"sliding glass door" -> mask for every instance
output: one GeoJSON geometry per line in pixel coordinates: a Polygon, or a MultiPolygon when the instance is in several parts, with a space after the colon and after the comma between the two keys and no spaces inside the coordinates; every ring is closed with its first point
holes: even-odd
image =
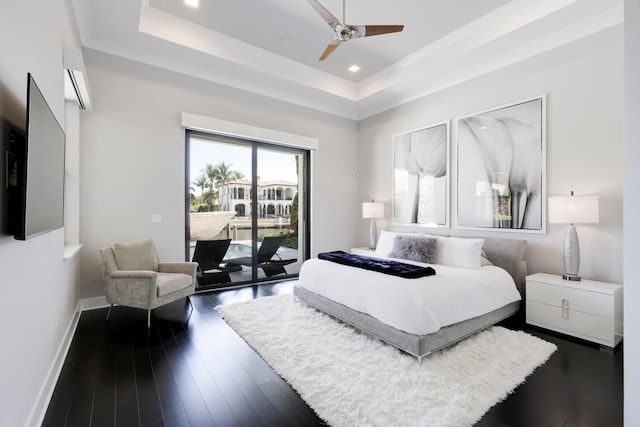
{"type": "Polygon", "coordinates": [[[243,140],[191,131],[187,131],[186,142],[186,212],[186,252],[188,259],[200,263],[198,283],[200,289],[224,287],[297,276],[302,262],[309,257],[308,216],[308,151],[254,141],[243,140]]]}

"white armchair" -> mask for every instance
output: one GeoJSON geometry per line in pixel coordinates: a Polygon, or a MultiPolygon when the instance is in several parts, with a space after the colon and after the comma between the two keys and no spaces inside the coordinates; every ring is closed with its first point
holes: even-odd
{"type": "Polygon", "coordinates": [[[147,328],[151,326],[151,310],[184,297],[191,303],[190,296],[194,291],[196,282],[197,263],[191,262],[158,262],[156,251],[151,239],[145,241],[124,243],[116,243],[110,247],[106,247],[99,250],[102,267],[102,273],[106,298],[110,306],[106,319],[108,320],[114,304],[122,305],[147,310],[147,328]]]}

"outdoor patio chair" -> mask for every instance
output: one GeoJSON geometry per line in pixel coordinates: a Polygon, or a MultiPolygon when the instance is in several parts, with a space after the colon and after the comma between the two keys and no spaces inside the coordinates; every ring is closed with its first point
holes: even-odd
{"type": "MultiPolygon", "coordinates": [[[[258,250],[257,266],[262,269],[267,277],[270,277],[279,274],[287,274],[284,266],[296,262],[298,259],[281,259],[276,253],[280,247],[285,237],[286,236],[273,236],[269,237],[264,237],[264,238],[258,250]]],[[[241,265],[252,266],[253,259],[250,255],[246,257],[239,257],[228,259],[228,262],[241,265]]]]}
{"type": "Polygon", "coordinates": [[[241,265],[222,262],[231,243],[231,239],[221,239],[219,240],[198,240],[196,243],[193,256],[192,261],[198,263],[198,269],[197,280],[199,286],[230,282],[231,280],[228,273],[242,269],[241,265]]]}

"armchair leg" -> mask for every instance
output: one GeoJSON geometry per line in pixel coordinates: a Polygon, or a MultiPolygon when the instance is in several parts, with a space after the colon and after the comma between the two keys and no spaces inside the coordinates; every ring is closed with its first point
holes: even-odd
{"type": "Polygon", "coordinates": [[[108,321],[111,313],[112,307],[113,309],[113,304],[111,304],[108,311],[106,318],[106,321],[108,321]]]}
{"type": "Polygon", "coordinates": [[[187,300],[193,311],[193,306],[190,296],[191,295],[187,296],[187,300]]]}

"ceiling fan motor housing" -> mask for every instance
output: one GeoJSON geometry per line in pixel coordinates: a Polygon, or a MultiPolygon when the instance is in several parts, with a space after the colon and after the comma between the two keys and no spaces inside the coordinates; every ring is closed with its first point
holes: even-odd
{"type": "Polygon", "coordinates": [[[342,41],[346,41],[358,35],[358,29],[347,25],[339,24],[335,26],[336,35],[336,39],[342,41]]]}

